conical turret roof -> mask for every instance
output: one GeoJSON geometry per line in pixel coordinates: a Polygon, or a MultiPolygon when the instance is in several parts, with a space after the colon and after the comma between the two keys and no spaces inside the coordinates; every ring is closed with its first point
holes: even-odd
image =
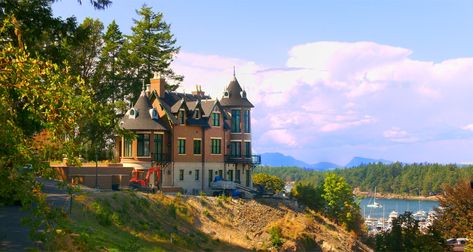
{"type": "Polygon", "coordinates": [[[254,107],[251,103],[246,97],[246,93],[242,96],[244,92],[239,83],[235,75],[234,76],[233,80],[231,80],[226,89],[224,95],[220,101],[220,104],[225,107],[250,107],[250,108],[254,107]]]}
{"type": "Polygon", "coordinates": [[[143,91],[132,109],[130,109],[122,119],[121,127],[125,129],[132,130],[167,130],[156,116],[156,118],[152,118],[152,110],[153,108],[149,99],[146,95],[144,91],[143,91]],[[130,114],[133,113],[133,115],[130,114]]]}

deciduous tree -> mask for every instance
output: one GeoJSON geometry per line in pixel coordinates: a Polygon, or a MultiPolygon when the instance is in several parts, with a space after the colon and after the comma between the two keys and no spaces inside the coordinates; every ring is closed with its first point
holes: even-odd
{"type": "Polygon", "coordinates": [[[278,177],[275,176],[262,173],[258,173],[260,174],[255,174],[253,177],[253,184],[255,185],[259,185],[263,186],[265,190],[270,191],[272,191],[276,193],[281,192],[284,188],[284,181],[278,177]]]}
{"type": "Polygon", "coordinates": [[[337,222],[346,226],[348,230],[360,231],[362,219],[359,206],[357,202],[355,202],[355,198],[352,192],[352,188],[348,184],[343,177],[341,177],[333,173],[329,173],[325,178],[322,197],[325,199],[326,205],[325,214],[337,222]]]}
{"type": "Polygon", "coordinates": [[[443,233],[445,238],[466,237],[471,234],[473,227],[473,190],[470,186],[470,181],[462,181],[453,186],[446,186],[439,200],[440,207],[437,210],[437,217],[434,222],[434,226],[443,233]]]}

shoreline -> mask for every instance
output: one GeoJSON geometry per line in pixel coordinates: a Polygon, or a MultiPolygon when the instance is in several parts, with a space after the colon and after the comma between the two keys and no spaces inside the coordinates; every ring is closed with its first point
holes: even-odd
{"type": "MultiPolygon", "coordinates": [[[[439,195],[429,196],[425,196],[405,195],[400,194],[384,193],[377,193],[376,198],[383,199],[393,199],[408,200],[412,200],[433,201],[438,201],[439,199],[439,195]]],[[[358,191],[354,192],[355,196],[363,198],[372,197],[372,193],[366,192],[362,192],[358,191]]]]}

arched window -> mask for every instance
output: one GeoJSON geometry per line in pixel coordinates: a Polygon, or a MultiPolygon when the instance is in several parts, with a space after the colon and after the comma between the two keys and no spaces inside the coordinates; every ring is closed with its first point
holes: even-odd
{"type": "Polygon", "coordinates": [[[137,117],[138,113],[138,111],[137,111],[133,108],[131,108],[128,113],[129,113],[129,118],[134,119],[137,117]]]}

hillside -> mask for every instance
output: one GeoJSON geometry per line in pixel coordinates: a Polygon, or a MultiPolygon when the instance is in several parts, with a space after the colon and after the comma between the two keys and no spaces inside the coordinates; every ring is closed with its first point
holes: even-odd
{"type": "Polygon", "coordinates": [[[277,167],[282,166],[287,166],[318,170],[328,170],[340,167],[336,164],[328,162],[322,162],[311,164],[305,162],[294,158],[294,157],[275,152],[276,153],[265,153],[261,154],[262,160],[262,166],[273,166],[277,167]]]}
{"type": "Polygon", "coordinates": [[[393,163],[392,161],[381,159],[375,159],[360,157],[354,157],[351,161],[344,166],[347,168],[351,168],[360,166],[364,165],[373,164],[379,164],[377,163],[385,164],[389,164],[393,163]]]}
{"type": "Polygon", "coordinates": [[[57,248],[79,250],[158,251],[223,251],[276,250],[273,245],[279,242],[278,236],[282,239],[280,250],[291,251],[370,251],[365,245],[356,240],[353,236],[323,217],[315,213],[307,214],[297,210],[288,203],[284,203],[280,200],[245,200],[220,197],[193,196],[187,197],[177,197],[127,192],[109,192],[105,193],[90,193],[76,196],[71,217],[64,235],[58,242],[57,248]]]}

